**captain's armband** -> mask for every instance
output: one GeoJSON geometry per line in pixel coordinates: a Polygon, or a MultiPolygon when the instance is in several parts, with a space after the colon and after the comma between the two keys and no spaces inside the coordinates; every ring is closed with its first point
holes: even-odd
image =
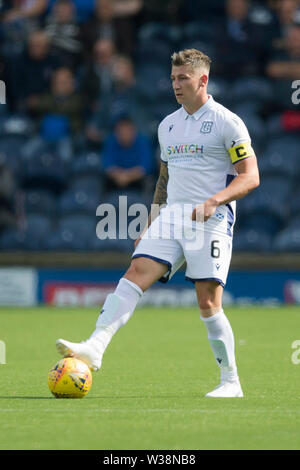
{"type": "Polygon", "coordinates": [[[232,163],[234,164],[238,162],[239,161],[251,156],[255,155],[255,154],[250,142],[246,142],[241,144],[235,145],[235,146],[228,149],[229,154],[231,158],[232,163]]]}

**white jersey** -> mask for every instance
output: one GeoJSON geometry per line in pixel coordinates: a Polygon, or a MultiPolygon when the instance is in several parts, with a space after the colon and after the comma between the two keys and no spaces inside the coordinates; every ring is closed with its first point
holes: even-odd
{"type": "MultiPolygon", "coordinates": [[[[171,206],[193,207],[204,202],[212,196],[225,188],[237,174],[234,167],[235,163],[254,154],[251,145],[251,140],[247,129],[241,118],[214,100],[211,94],[206,103],[196,112],[192,115],[188,114],[183,107],[166,117],[160,124],[158,130],[158,136],[161,152],[161,159],[168,164],[167,207],[162,211],[169,211],[171,206]]],[[[235,201],[228,204],[219,206],[212,217],[202,224],[203,229],[232,236],[235,214],[235,201]]],[[[183,210],[185,216],[180,215],[181,221],[187,216],[186,209],[183,210]]]]}

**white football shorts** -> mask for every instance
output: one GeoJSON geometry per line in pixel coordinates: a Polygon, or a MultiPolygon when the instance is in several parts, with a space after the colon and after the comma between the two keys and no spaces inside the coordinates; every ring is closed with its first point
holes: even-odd
{"type": "Polygon", "coordinates": [[[224,287],[226,283],[228,273],[231,260],[232,248],[232,237],[221,233],[214,233],[197,228],[196,221],[192,224],[188,224],[188,227],[177,224],[167,223],[158,216],[152,223],[141,239],[131,258],[146,257],[162,263],[168,266],[168,271],[160,281],[167,282],[186,261],[186,267],[185,278],[193,282],[199,281],[212,280],[216,281],[224,287]]]}

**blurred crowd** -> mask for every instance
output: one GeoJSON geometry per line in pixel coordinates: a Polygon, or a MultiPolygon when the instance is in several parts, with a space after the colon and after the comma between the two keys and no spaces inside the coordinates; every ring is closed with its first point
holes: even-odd
{"type": "Polygon", "coordinates": [[[259,161],[262,177],[261,187],[240,203],[235,247],[236,251],[300,251],[300,201],[297,180],[300,176],[300,91],[300,18],[300,0],[294,0],[68,0],[0,0],[0,79],[5,84],[6,104],[0,104],[0,250],[28,249],[47,250],[92,250],[111,249],[128,250],[133,247],[125,241],[103,243],[95,237],[95,210],[101,202],[116,201],[116,195],[126,194],[132,202],[144,202],[149,206],[158,169],[159,153],[157,138],[157,127],[161,119],[178,108],[169,79],[171,54],[176,50],[193,47],[200,49],[212,58],[212,65],[209,90],[215,99],[239,114],[248,127],[259,161]]]}

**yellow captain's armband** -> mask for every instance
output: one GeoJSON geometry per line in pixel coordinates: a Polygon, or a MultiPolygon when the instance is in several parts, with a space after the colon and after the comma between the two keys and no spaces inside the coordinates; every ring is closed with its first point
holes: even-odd
{"type": "Polygon", "coordinates": [[[229,155],[230,153],[231,160],[233,164],[245,158],[255,155],[254,151],[250,143],[251,142],[246,142],[235,146],[228,149],[229,155]]]}

